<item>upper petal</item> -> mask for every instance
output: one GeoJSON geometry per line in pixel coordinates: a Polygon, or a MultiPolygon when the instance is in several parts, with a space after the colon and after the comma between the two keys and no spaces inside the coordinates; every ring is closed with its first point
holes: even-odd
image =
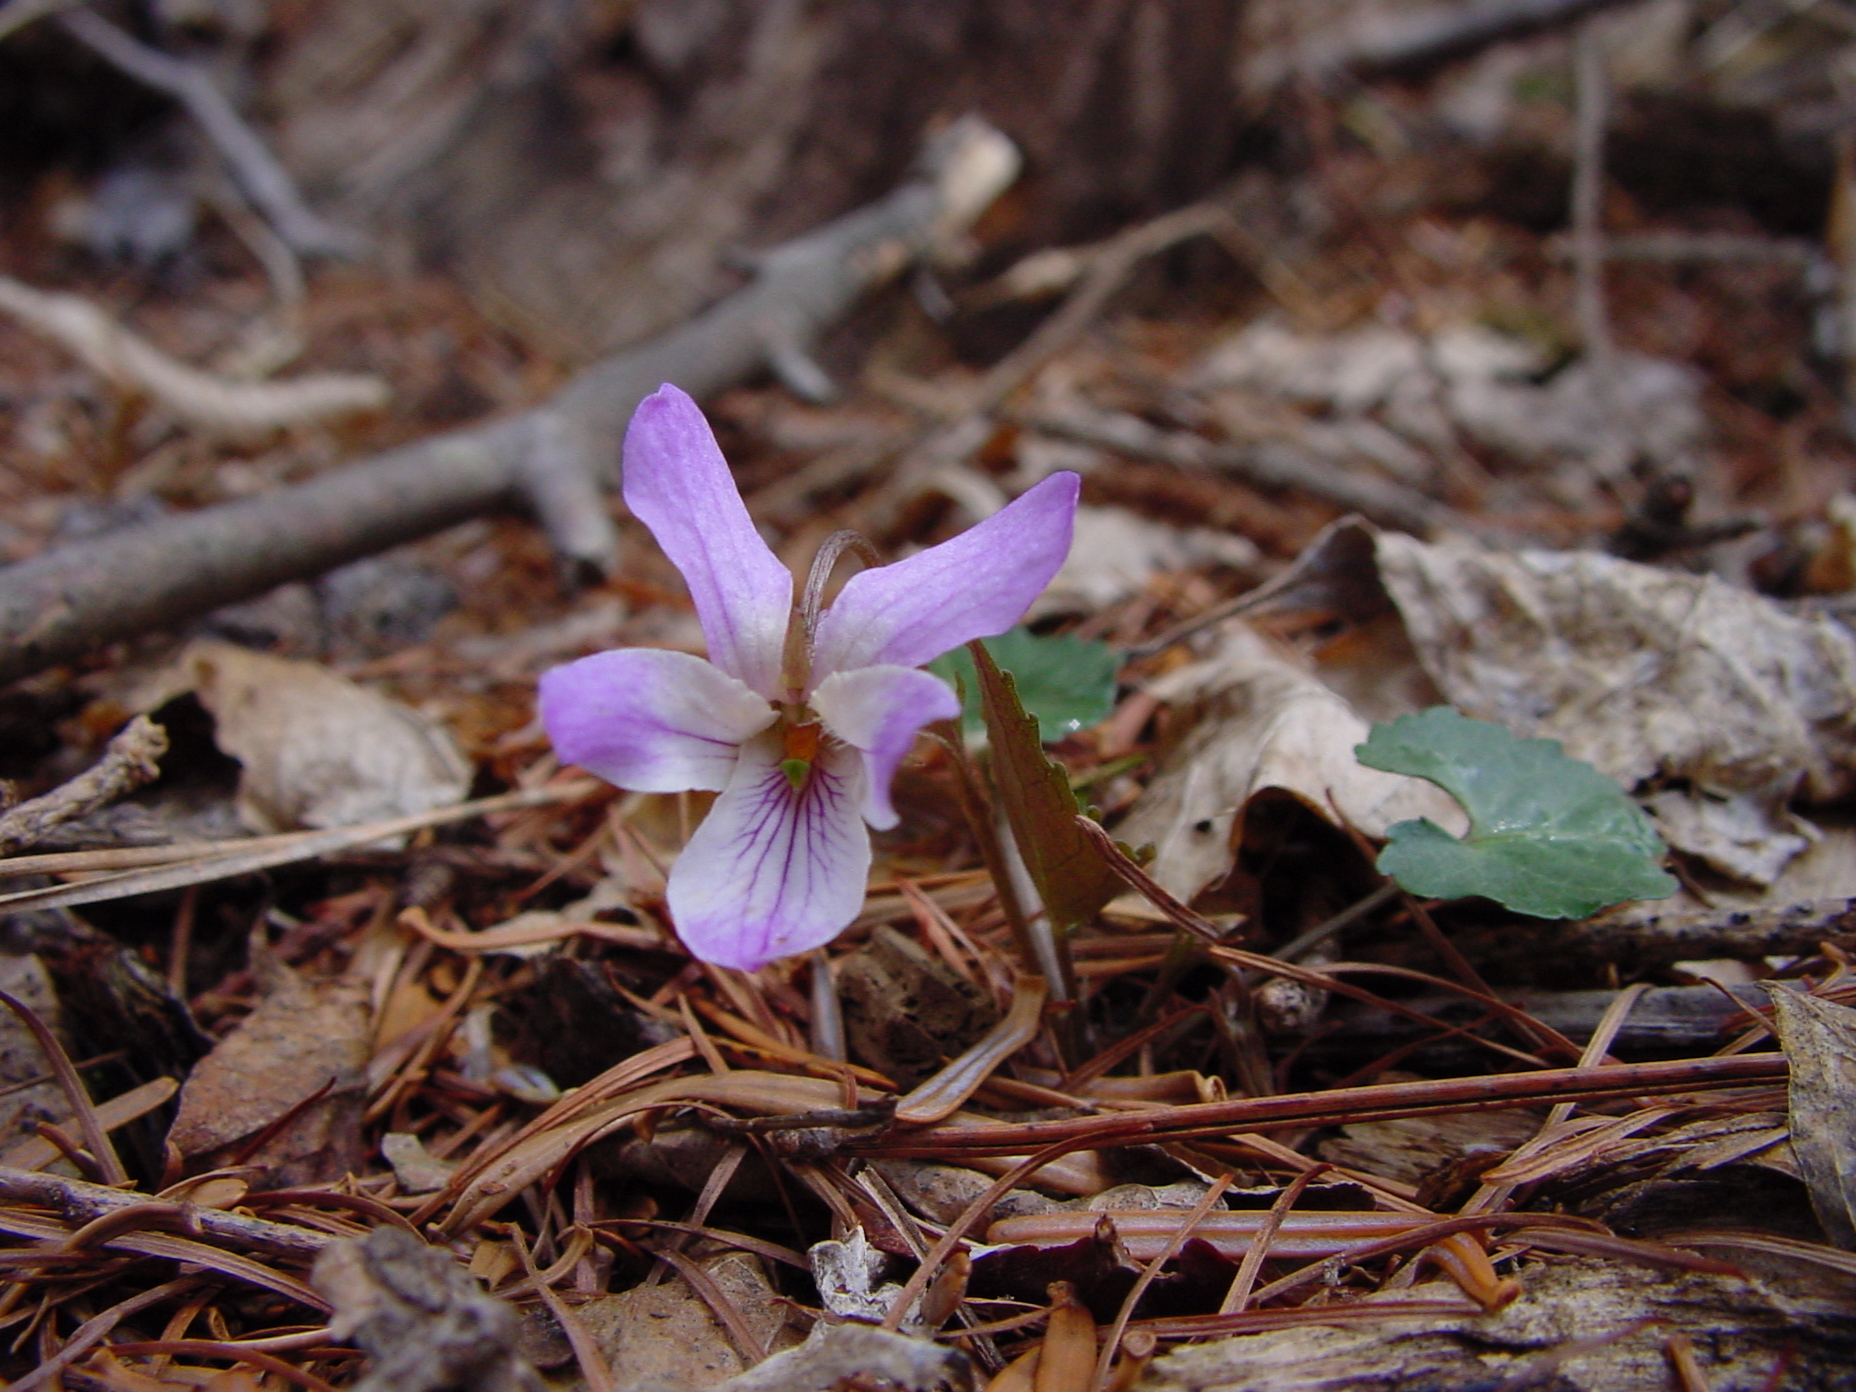
{"type": "Polygon", "coordinates": [[[855,752],[840,748],[826,753],[813,767],[802,789],[796,792],[778,764],[784,750],[771,736],[745,746],[734,776],[676,861],[667,885],[667,902],[679,936],[695,957],[720,965],[751,971],[774,959],[824,945],[850,924],[863,904],[871,858],[869,839],[856,808],[862,775],[855,752]]]}
{"type": "Polygon", "coordinates": [[[539,681],[539,707],[543,723],[562,761],[578,764],[621,787],[648,792],[724,789],[732,778],[741,744],[771,724],[776,715],[769,702],[738,680],[693,655],[662,650],[630,649],[600,653],[547,671],[539,681]]]}
{"type": "Polygon", "coordinates": [[[931,721],[955,718],[961,705],[953,690],[939,678],[918,669],[887,665],[834,673],[819,684],[809,700],[830,733],[858,751],[864,762],[862,813],[871,826],[886,830],[899,820],[890,800],[890,785],[897,768],[910,749],[919,730],[931,721]]]}
{"type": "Polygon", "coordinates": [[[885,664],[914,668],[973,639],[1001,634],[1016,622],[1059,569],[1069,550],[1079,490],[1079,476],[1066,471],[1054,473],[997,513],[950,540],[904,560],[852,576],[817,626],[813,665],[815,675],[885,664]]]}
{"type": "Polygon", "coordinates": [[[626,433],[623,461],[623,496],[630,510],[646,525],[688,584],[712,662],[771,700],[779,696],[784,641],[792,603],[792,576],[756,532],[709,426],[691,397],[668,383],[639,404],[626,433]]]}

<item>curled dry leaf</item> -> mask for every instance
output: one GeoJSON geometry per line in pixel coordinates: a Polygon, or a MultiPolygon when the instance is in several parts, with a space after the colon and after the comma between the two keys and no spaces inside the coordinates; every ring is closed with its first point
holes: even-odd
{"type": "Polygon", "coordinates": [[[216,720],[215,742],[243,765],[238,794],[240,819],[259,832],[352,825],[425,811],[459,802],[468,790],[471,769],[447,732],[415,710],[369,691],[319,665],[277,658],[205,639],[190,645],[180,657],[178,690],[191,690],[216,720]]]}
{"type": "MultiPolygon", "coordinates": [[[[887,1254],[871,1245],[862,1227],[854,1228],[842,1241],[821,1241],[807,1250],[815,1285],[826,1310],[836,1317],[877,1324],[885,1318],[902,1289],[901,1284],[881,1279],[889,1262],[887,1254]]],[[[916,1317],[909,1322],[913,1331],[921,1326],[918,1307],[910,1311],[916,1317]]]]}
{"type": "Polygon", "coordinates": [[[1830,1241],[1846,1250],[1856,1250],[1856,1009],[1782,987],[1768,986],[1779,1036],[1790,1065],[1788,1100],[1792,1152],[1806,1181],[1820,1223],[1830,1241]]]}
{"type": "Polygon", "coordinates": [[[1393,822],[1424,816],[1457,835],[1468,827],[1463,809],[1439,788],[1422,780],[1368,769],[1356,760],[1353,748],[1368,737],[1369,725],[1343,698],[1246,626],[1229,626],[1213,656],[1155,683],[1154,693],[1171,702],[1197,702],[1201,715],[1190,733],[1168,756],[1161,772],[1115,835],[1131,845],[1154,844],[1153,878],[1177,897],[1188,899],[1228,874],[1250,800],[1270,788],[1289,793],[1330,819],[1338,813],[1367,836],[1384,837],[1393,822]]]}

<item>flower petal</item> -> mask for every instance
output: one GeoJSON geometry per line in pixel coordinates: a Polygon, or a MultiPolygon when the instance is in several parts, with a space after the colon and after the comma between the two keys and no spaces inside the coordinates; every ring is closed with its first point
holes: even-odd
{"type": "Polygon", "coordinates": [[[636,791],[723,790],[734,773],[741,744],[772,724],[776,714],[768,701],[735,678],[690,654],[650,649],[628,649],[600,653],[548,671],[539,680],[539,704],[542,721],[561,759],[584,767],[615,784],[636,791]]]}
{"type": "Polygon", "coordinates": [[[861,812],[873,828],[888,829],[899,820],[890,800],[890,787],[895,771],[912,746],[919,730],[930,721],[956,718],[960,711],[959,698],[943,680],[919,669],[885,665],[834,673],[818,685],[809,701],[829,732],[860,753],[865,771],[861,812]]]}
{"type": "Polygon", "coordinates": [[[668,383],[638,405],[624,443],[623,496],[630,510],[645,524],[687,582],[714,664],[770,699],[778,699],[784,642],[792,603],[792,577],[755,530],[708,424],[690,396],[668,383]]]}
{"type": "Polygon", "coordinates": [[[950,540],[902,561],[853,575],[818,624],[814,653],[814,676],[884,664],[915,668],[970,640],[1000,634],[1017,622],[1059,569],[1069,550],[1079,490],[1078,475],[1065,471],[1052,474],[1002,510],[950,540]]]}
{"type": "Polygon", "coordinates": [[[862,773],[855,751],[843,748],[827,751],[814,765],[802,789],[795,791],[779,764],[784,750],[777,739],[763,736],[744,747],[735,774],[673,866],[666,899],[679,936],[697,958],[720,965],[751,971],[778,957],[800,953],[829,942],[851,922],[863,904],[871,858],[869,838],[857,811],[862,773]]]}

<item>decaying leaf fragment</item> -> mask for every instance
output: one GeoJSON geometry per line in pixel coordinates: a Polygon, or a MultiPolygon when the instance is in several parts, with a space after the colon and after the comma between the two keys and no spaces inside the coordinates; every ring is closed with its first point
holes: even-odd
{"type": "Polygon", "coordinates": [[[259,832],[352,825],[430,810],[460,801],[468,790],[471,769],[446,731],[416,711],[359,686],[320,665],[277,658],[224,643],[202,640],[183,651],[168,696],[190,689],[214,717],[216,744],[243,765],[236,802],[242,822],[259,832]]]}
{"type": "Polygon", "coordinates": [[[841,958],[835,975],[848,1036],[855,1058],[905,1087],[927,1078],[947,1058],[958,1054],[986,1033],[999,1014],[977,988],[898,931],[885,925],[873,931],[869,944],[841,958]]]}
{"type": "Polygon", "coordinates": [[[1780,1039],[1790,1066],[1788,1101],[1792,1153],[1804,1175],[1818,1219],[1829,1241],[1846,1250],[1856,1250],[1856,1009],[1782,987],[1768,986],[1780,1039]]]}
{"type": "Polygon", "coordinates": [[[751,1370],[768,1347],[776,1347],[786,1331],[786,1310],[758,1257],[738,1251],[682,1260],[708,1287],[706,1294],[692,1287],[685,1273],[663,1282],[596,1297],[576,1308],[579,1319],[619,1379],[621,1388],[675,1388],[682,1392],[710,1388],[751,1370]],[[725,1303],[728,1321],[715,1302],[725,1303]]]}
{"type": "Polygon", "coordinates": [[[233,1163],[263,1166],[278,1187],[338,1178],[361,1169],[364,1156],[360,1125],[371,1029],[368,985],[355,980],[309,981],[281,963],[264,963],[253,953],[270,990],[258,1007],[193,1069],[181,1091],[169,1139],[192,1168],[205,1169],[233,1163]]]}
{"type": "Polygon", "coordinates": [[[1394,822],[1424,817],[1458,835],[1468,827],[1463,809],[1441,789],[1425,781],[1365,767],[1354,756],[1354,747],[1366,738],[1370,727],[1341,696],[1290,660],[1249,627],[1233,624],[1224,631],[1214,655],[1155,684],[1154,693],[1170,701],[1199,703],[1199,718],[1116,834],[1131,845],[1154,844],[1157,852],[1150,873],[1170,893],[1187,900],[1229,873],[1248,803],[1266,789],[1286,791],[1329,819],[1337,812],[1366,835],[1383,838],[1394,822]]]}
{"type": "Polygon", "coordinates": [[[371,1366],[355,1387],[356,1392],[436,1392],[453,1387],[468,1392],[538,1392],[543,1383],[516,1350],[517,1319],[514,1307],[485,1293],[444,1249],[429,1247],[407,1229],[383,1226],[362,1239],[332,1243],[317,1259],[312,1276],[313,1286],[335,1306],[334,1330],[338,1338],[351,1339],[370,1355],[371,1366]]]}

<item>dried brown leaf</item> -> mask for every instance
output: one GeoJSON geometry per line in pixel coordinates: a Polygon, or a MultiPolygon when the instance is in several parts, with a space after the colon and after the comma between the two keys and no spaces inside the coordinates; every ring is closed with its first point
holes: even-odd
{"type": "Polygon", "coordinates": [[[239,816],[257,832],[344,826],[423,812],[460,801],[468,790],[471,769],[446,731],[416,711],[359,686],[317,664],[281,659],[219,642],[200,641],[188,646],[179,663],[180,680],[216,718],[215,742],[243,765],[238,794],[239,816]]]}
{"type": "Polygon", "coordinates": [[[278,1186],[314,1182],[359,1169],[364,1156],[360,1127],[371,1026],[367,984],[348,980],[309,982],[287,968],[279,968],[271,994],[196,1067],[183,1087],[169,1139],[187,1161],[201,1169],[239,1162],[264,1167],[278,1186]]]}
{"type": "Polygon", "coordinates": [[[1790,1064],[1788,1095],[1792,1151],[1804,1175],[1816,1213],[1829,1241],[1846,1250],[1856,1250],[1856,1009],[1774,985],[1769,988],[1779,1037],[1790,1064]]]}
{"type": "Polygon", "coordinates": [[[1352,752],[1369,734],[1369,724],[1340,696],[1246,626],[1228,627],[1214,656],[1167,679],[1154,690],[1165,699],[1198,704],[1200,719],[1174,751],[1116,835],[1133,844],[1152,843],[1157,851],[1150,872],[1161,886],[1184,901],[1230,872],[1249,802],[1267,789],[1285,791],[1330,820],[1337,811],[1364,834],[1382,837],[1393,822],[1423,816],[1456,833],[1467,828],[1464,811],[1448,794],[1426,781],[1364,767],[1352,752]]]}

